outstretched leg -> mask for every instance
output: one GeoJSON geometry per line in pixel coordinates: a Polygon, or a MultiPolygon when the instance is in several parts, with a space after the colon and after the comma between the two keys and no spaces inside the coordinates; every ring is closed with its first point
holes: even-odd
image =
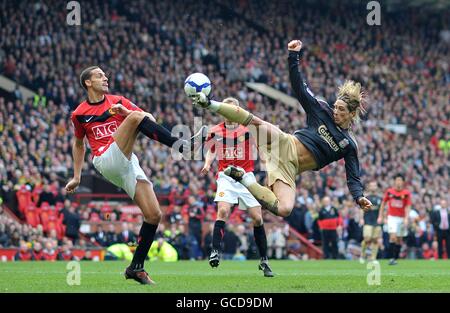
{"type": "Polygon", "coordinates": [[[230,103],[223,102],[219,102],[211,100],[209,106],[204,106],[212,111],[217,113],[224,117],[231,122],[235,122],[248,127],[253,136],[257,139],[258,145],[268,145],[283,132],[279,128],[272,124],[262,120],[246,110],[240,107],[230,103]]]}
{"type": "MultiPolygon", "coordinates": [[[[242,108],[231,103],[219,102],[207,99],[206,96],[200,93],[194,102],[201,106],[221,115],[230,121],[235,122],[248,127],[253,136],[257,139],[258,148],[266,148],[278,141],[283,133],[278,127],[259,118],[242,108]]],[[[244,170],[230,165],[225,171],[225,174],[242,183],[259,202],[266,209],[279,216],[285,217],[289,216],[294,206],[295,200],[295,191],[287,184],[280,180],[275,181],[272,187],[273,191],[257,183],[253,175],[246,175],[244,170]]],[[[273,151],[269,153],[277,153],[273,151]]]]}
{"type": "Polygon", "coordinates": [[[187,151],[193,154],[194,150],[194,145],[198,142],[203,142],[206,135],[206,126],[202,127],[191,139],[191,141],[185,140],[172,136],[170,131],[157,123],[155,121],[152,115],[146,112],[134,111],[128,115],[112,136],[120,149],[128,159],[131,157],[135,141],[136,141],[137,135],[140,132],[149,138],[157,141],[167,146],[176,148],[179,152],[183,153],[187,151]],[[177,141],[180,145],[176,145],[177,141]]]}
{"type": "Polygon", "coordinates": [[[289,216],[291,213],[295,203],[295,190],[293,189],[287,184],[280,180],[276,180],[274,184],[271,186],[272,190],[265,186],[260,185],[255,179],[254,175],[249,175],[241,168],[233,166],[229,166],[224,172],[227,175],[244,185],[263,207],[278,216],[285,217],[289,216]]]}

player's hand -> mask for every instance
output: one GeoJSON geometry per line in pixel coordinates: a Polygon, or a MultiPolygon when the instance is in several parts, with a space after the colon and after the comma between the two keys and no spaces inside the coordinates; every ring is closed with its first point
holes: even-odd
{"type": "Polygon", "coordinates": [[[70,194],[74,192],[76,190],[80,183],[80,179],[76,178],[72,178],[67,184],[65,187],[65,190],[70,194]]]}
{"type": "Polygon", "coordinates": [[[113,105],[110,109],[110,113],[114,114],[118,114],[124,116],[128,116],[132,111],[128,109],[124,106],[121,104],[120,103],[113,105]]]}
{"type": "Polygon", "coordinates": [[[409,220],[407,216],[405,219],[404,217],[404,227],[407,228],[409,224],[409,220]]]}
{"type": "Polygon", "coordinates": [[[208,165],[206,165],[202,168],[201,173],[202,175],[206,175],[209,171],[210,170],[210,166],[208,165]]]}
{"type": "Polygon", "coordinates": [[[364,210],[364,212],[368,212],[372,206],[372,203],[367,198],[363,197],[362,197],[358,199],[358,203],[360,207],[360,208],[364,210]]]}
{"type": "Polygon", "coordinates": [[[294,51],[299,52],[301,50],[302,46],[302,42],[299,40],[293,40],[288,43],[288,50],[290,51],[294,51]]]}
{"type": "Polygon", "coordinates": [[[380,225],[382,224],[383,220],[380,216],[378,219],[377,217],[377,224],[380,225]]]}

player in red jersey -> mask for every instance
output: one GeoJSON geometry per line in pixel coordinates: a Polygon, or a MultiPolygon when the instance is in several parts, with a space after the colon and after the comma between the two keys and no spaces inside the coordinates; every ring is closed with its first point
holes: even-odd
{"type": "MultiPolygon", "coordinates": [[[[226,120],[226,121],[211,128],[208,137],[205,147],[207,151],[204,167],[201,172],[205,174],[209,171],[212,163],[217,157],[218,161],[217,188],[215,200],[213,201],[217,202],[218,212],[213,232],[212,249],[209,259],[209,264],[213,267],[218,267],[220,260],[220,254],[224,231],[225,224],[229,217],[232,206],[238,203],[240,209],[248,209],[248,212],[253,221],[254,227],[254,237],[261,257],[259,267],[264,273],[264,277],[273,277],[273,273],[268,263],[267,250],[267,242],[261,210],[261,206],[251,193],[242,185],[230,177],[224,174],[224,170],[231,165],[238,166],[244,169],[249,175],[253,175],[254,165],[253,149],[257,149],[254,143],[252,146],[250,133],[247,127],[226,120]]],[[[228,103],[239,106],[238,100],[230,97],[223,100],[224,103],[228,103]]]]}
{"type": "Polygon", "coordinates": [[[154,238],[155,233],[161,218],[161,213],[158,202],[151,183],[140,166],[137,157],[132,151],[139,132],[168,146],[175,148],[185,156],[194,151],[194,145],[204,139],[206,127],[202,128],[190,141],[177,138],[172,136],[170,131],[159,125],[151,114],[143,111],[126,98],[121,96],[108,94],[108,79],[103,71],[97,65],[84,69],[80,76],[80,84],[87,92],[87,100],[81,103],[72,114],[71,118],[75,129],[75,137],[73,145],[74,171],[74,176],[66,186],[67,193],[73,193],[80,183],[82,169],[85,153],[84,137],[87,137],[93,153],[93,165],[107,180],[126,191],[130,198],[134,200],[143,213],[144,221],[139,234],[137,247],[131,265],[125,270],[125,277],[134,279],[142,284],[154,284],[144,269],[144,262],[154,238]]]}
{"type": "Polygon", "coordinates": [[[408,219],[411,206],[411,195],[410,191],[404,188],[404,178],[401,174],[397,174],[394,178],[394,187],[386,190],[379,212],[378,224],[381,224],[384,219],[384,208],[386,203],[388,208],[387,217],[387,221],[389,237],[390,242],[389,247],[391,258],[389,265],[396,265],[401,248],[402,238],[407,235],[408,219]]]}

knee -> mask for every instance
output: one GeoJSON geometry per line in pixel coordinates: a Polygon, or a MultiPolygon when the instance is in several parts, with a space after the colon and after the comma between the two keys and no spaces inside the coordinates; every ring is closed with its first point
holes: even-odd
{"type": "Polygon", "coordinates": [[[145,116],[146,115],[142,112],[138,111],[132,111],[126,118],[126,119],[136,124],[136,125],[140,123],[143,119],[145,116]]]}
{"type": "Polygon", "coordinates": [[[229,210],[228,210],[225,208],[218,207],[220,208],[218,208],[217,217],[218,219],[226,221],[228,218],[229,214],[229,210]]]}
{"type": "Polygon", "coordinates": [[[258,214],[259,215],[256,215],[252,216],[254,226],[257,227],[259,227],[263,225],[263,220],[262,216],[258,214]]]}
{"type": "Polygon", "coordinates": [[[250,124],[256,126],[260,126],[264,124],[264,121],[258,117],[257,116],[253,116],[252,120],[251,120],[250,124]]]}
{"type": "Polygon", "coordinates": [[[286,217],[290,216],[291,212],[292,212],[293,206],[280,203],[278,207],[278,216],[285,218],[286,217]]]}
{"type": "Polygon", "coordinates": [[[160,209],[158,208],[155,210],[150,211],[152,212],[148,212],[148,211],[143,213],[144,215],[144,221],[147,223],[155,225],[160,223],[162,217],[162,213],[160,209]]]}

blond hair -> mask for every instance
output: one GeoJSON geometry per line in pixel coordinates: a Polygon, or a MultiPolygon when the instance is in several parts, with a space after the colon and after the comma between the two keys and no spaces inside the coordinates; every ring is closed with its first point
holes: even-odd
{"type": "Polygon", "coordinates": [[[223,102],[226,103],[232,104],[237,106],[241,106],[239,104],[239,102],[236,98],[230,97],[228,97],[224,99],[223,102]]]}
{"type": "Polygon", "coordinates": [[[347,105],[350,112],[356,112],[353,122],[358,123],[360,120],[360,115],[366,113],[363,104],[365,100],[365,94],[361,89],[361,84],[350,80],[346,80],[343,85],[338,88],[338,92],[337,99],[344,101],[347,105]]]}

